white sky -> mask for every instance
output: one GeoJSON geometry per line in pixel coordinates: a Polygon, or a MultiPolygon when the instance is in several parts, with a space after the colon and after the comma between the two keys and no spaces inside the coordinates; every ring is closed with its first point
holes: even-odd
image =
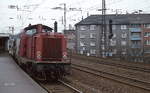
{"type": "MultiPolygon", "coordinates": [[[[61,30],[63,29],[62,18],[63,14],[63,10],[52,10],[52,8],[57,7],[63,7],[62,3],[66,3],[67,7],[67,9],[72,8],[82,9],[82,14],[81,11],[67,11],[67,28],[69,24],[72,24],[73,25],[81,20],[82,16],[85,18],[87,17],[87,12],[89,12],[89,14],[101,14],[101,12],[96,10],[101,8],[101,0],[0,0],[0,32],[3,32],[8,31],[8,27],[10,26],[14,26],[15,28],[15,30],[17,30],[21,28],[21,26],[25,27],[26,26],[30,23],[33,24],[41,23],[53,27],[53,24],[55,20],[58,21],[59,30],[61,30]],[[32,12],[23,11],[17,11],[17,9],[8,9],[8,5],[18,5],[19,9],[20,10],[27,10],[32,12]],[[28,6],[28,8],[23,6],[28,6]],[[38,6],[34,6],[37,5],[38,3],[38,6]],[[31,19],[32,17],[32,20],[28,20],[31,19]],[[14,19],[9,19],[12,18],[14,19]],[[21,15],[21,19],[20,17],[21,15]]],[[[119,14],[120,13],[124,13],[128,12],[131,13],[134,11],[139,10],[143,10],[143,13],[150,13],[150,0],[106,0],[107,13],[116,13],[116,8],[119,14]]]]}

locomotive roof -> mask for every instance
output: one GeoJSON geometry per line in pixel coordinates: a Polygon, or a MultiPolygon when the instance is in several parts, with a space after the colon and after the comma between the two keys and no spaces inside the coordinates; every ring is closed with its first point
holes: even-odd
{"type": "Polygon", "coordinates": [[[35,24],[37,25],[30,25],[27,27],[23,29],[27,30],[30,29],[35,28],[40,25],[42,25],[42,27],[51,31],[52,30],[54,30],[50,27],[45,25],[39,24],[35,24]]]}

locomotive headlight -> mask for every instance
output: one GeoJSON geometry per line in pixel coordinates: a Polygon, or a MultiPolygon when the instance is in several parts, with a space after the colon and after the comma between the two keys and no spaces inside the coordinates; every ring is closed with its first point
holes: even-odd
{"type": "Polygon", "coordinates": [[[65,52],[63,52],[63,58],[66,59],[67,57],[67,53],[65,52]]]}
{"type": "Polygon", "coordinates": [[[41,51],[37,51],[37,59],[41,59],[41,51]]]}

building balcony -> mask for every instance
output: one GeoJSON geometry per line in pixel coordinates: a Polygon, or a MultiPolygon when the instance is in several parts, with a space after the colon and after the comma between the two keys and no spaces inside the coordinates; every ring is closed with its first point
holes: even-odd
{"type": "Polygon", "coordinates": [[[141,28],[129,28],[129,31],[134,32],[141,32],[141,28]]]}
{"type": "Polygon", "coordinates": [[[141,45],[131,45],[131,48],[141,48],[141,45]]]}
{"type": "Polygon", "coordinates": [[[141,37],[137,37],[131,36],[131,39],[129,40],[141,40],[141,37]]]}

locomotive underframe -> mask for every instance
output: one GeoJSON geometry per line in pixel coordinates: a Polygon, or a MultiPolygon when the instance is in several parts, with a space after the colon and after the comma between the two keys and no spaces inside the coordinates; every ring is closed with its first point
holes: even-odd
{"type": "Polygon", "coordinates": [[[38,78],[38,80],[43,80],[56,79],[61,78],[67,74],[70,74],[70,72],[71,66],[70,68],[71,62],[69,61],[67,62],[63,61],[65,62],[59,61],[42,61],[38,62],[40,61],[31,60],[26,58],[20,57],[18,55],[17,60],[18,60],[18,64],[24,68],[28,73],[36,78],[38,78]]]}

